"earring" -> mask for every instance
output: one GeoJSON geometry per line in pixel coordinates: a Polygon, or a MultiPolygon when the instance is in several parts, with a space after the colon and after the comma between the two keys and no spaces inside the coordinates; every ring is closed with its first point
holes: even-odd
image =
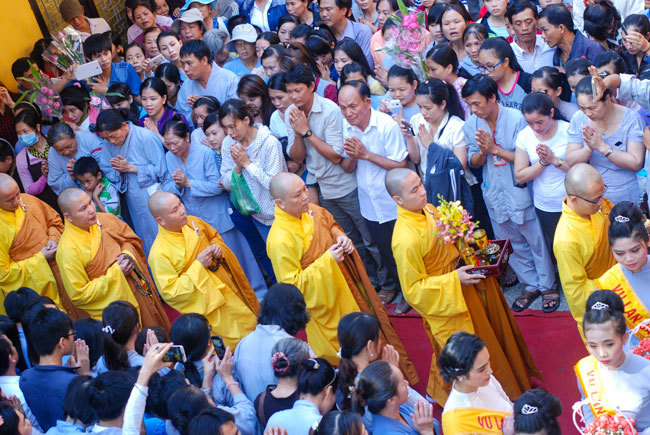
{"type": "Polygon", "coordinates": [[[374,354],[372,353],[370,353],[370,358],[374,358],[374,354]]]}

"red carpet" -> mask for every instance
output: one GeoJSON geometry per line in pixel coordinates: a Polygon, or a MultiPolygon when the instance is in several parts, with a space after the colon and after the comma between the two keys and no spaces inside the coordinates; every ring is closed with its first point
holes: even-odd
{"type": "MultiPolygon", "coordinates": [[[[534,385],[544,387],[559,398],[563,406],[563,413],[560,419],[563,432],[571,434],[575,431],[571,418],[571,405],[581,398],[577,387],[573,367],[578,360],[588,354],[579,335],[575,322],[568,311],[545,314],[538,310],[528,310],[523,313],[514,315],[534,359],[544,377],[544,382],[534,385]]],[[[412,311],[404,316],[389,316],[414,363],[420,377],[420,382],[413,387],[420,393],[425,394],[432,353],[431,347],[420,317],[416,312],[412,311]]]]}

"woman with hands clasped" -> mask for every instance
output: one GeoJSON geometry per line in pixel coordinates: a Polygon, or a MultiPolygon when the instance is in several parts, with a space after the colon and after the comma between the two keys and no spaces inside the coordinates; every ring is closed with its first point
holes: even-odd
{"type": "Polygon", "coordinates": [[[621,201],[628,201],[636,203],[639,197],[639,187],[635,173],[643,167],[644,159],[643,133],[644,127],[643,120],[637,112],[612,102],[610,89],[605,89],[595,67],[590,67],[591,77],[585,77],[577,84],[575,92],[580,110],[572,117],[568,130],[568,143],[566,158],[569,165],[580,163],[589,163],[601,173],[607,188],[606,197],[615,204],[621,201]],[[596,83],[595,91],[591,83],[596,83]]]}

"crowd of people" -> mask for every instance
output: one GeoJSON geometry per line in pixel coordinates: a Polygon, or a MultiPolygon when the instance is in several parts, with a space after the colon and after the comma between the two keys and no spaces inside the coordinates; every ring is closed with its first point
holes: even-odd
{"type": "Polygon", "coordinates": [[[576,362],[575,370],[585,424],[616,412],[634,420],[638,433],[650,433],[650,361],[640,340],[650,337],[648,174],[650,161],[650,1],[635,0],[201,0],[124,0],[130,28],[120,35],[103,18],[88,18],[79,0],[59,0],[62,19],[82,37],[85,60],[98,62],[101,74],[76,81],[76,64],[63,71],[43,58],[51,40],[40,39],[29,56],[18,58],[11,67],[19,93],[0,87],[0,341],[0,434],[65,433],[186,434],[360,434],[561,433],[557,417],[573,408],[539,386],[543,378],[513,317],[540,298],[543,313],[555,312],[565,298],[589,356],[576,362]],[[486,276],[440,234],[449,228],[436,207],[444,200],[461,203],[490,240],[508,239],[513,250],[501,277],[486,276]],[[424,78],[388,52],[406,7],[423,12],[424,78]],[[391,320],[412,310],[420,315],[431,346],[426,392],[412,389],[421,378],[391,320]],[[32,92],[39,75],[48,76],[62,113],[54,118],[20,94],[32,92]],[[519,283],[522,291],[510,305],[502,289],[519,283]]]}

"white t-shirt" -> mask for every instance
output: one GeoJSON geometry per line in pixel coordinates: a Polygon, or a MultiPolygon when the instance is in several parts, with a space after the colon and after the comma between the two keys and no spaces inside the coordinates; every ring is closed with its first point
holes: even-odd
{"type": "MultiPolygon", "coordinates": [[[[562,200],[566,195],[566,191],[564,185],[565,172],[552,165],[548,165],[533,181],[533,198],[534,206],[538,209],[547,212],[562,212],[562,200]]],[[[542,142],[535,135],[530,126],[526,126],[518,135],[516,141],[516,147],[528,152],[529,160],[531,165],[536,164],[539,160],[536,150],[537,145],[542,143],[548,146],[556,157],[564,160],[568,143],[567,129],[570,123],[559,120],[556,133],[551,139],[542,142]]]]}

